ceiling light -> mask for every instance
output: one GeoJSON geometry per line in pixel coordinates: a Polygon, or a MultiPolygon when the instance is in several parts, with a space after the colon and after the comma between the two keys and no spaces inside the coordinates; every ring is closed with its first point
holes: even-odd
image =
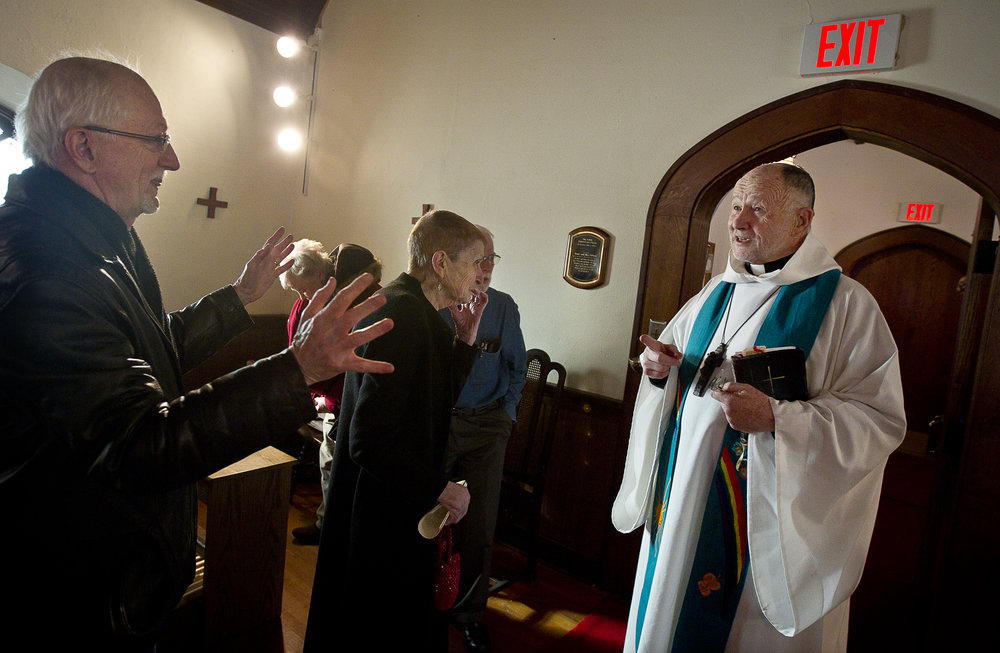
{"type": "Polygon", "coordinates": [[[280,107],[287,107],[292,105],[296,100],[296,93],[290,88],[286,86],[278,86],[273,93],[273,99],[276,105],[280,107]]]}
{"type": "Polygon", "coordinates": [[[303,139],[301,133],[297,130],[292,128],[288,128],[281,131],[278,135],[277,140],[280,148],[286,151],[290,152],[298,150],[302,145],[303,139]]]}
{"type": "Polygon", "coordinates": [[[280,55],[286,58],[293,57],[299,51],[302,46],[301,40],[289,36],[285,36],[278,39],[276,46],[280,55]]]}

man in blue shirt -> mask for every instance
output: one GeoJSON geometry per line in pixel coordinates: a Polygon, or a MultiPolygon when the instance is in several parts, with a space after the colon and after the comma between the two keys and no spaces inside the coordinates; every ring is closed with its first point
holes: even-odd
{"type": "MultiPolygon", "coordinates": [[[[452,413],[451,430],[445,459],[446,471],[450,478],[467,480],[470,496],[469,508],[464,519],[454,526],[461,558],[461,573],[459,597],[452,611],[452,621],[462,631],[466,650],[472,652],[490,651],[490,640],[482,622],[488,596],[493,537],[497,518],[501,478],[506,448],[525,381],[526,355],[517,305],[510,295],[489,287],[493,269],[500,256],[495,253],[492,232],[479,225],[487,241],[482,267],[483,284],[476,288],[490,297],[478,331],[479,356],[472,369],[452,413]]],[[[440,312],[451,325],[452,319],[448,309],[440,312]]]]}

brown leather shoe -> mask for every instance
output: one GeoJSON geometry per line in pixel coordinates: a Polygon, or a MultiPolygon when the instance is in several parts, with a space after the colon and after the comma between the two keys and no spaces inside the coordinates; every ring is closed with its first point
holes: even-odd
{"type": "Polygon", "coordinates": [[[292,530],[292,536],[296,543],[304,545],[312,545],[319,544],[321,530],[316,524],[311,524],[306,526],[296,528],[292,530]]]}

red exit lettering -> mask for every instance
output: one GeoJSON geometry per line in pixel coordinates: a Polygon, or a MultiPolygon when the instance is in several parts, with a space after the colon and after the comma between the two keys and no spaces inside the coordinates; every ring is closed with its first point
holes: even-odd
{"type": "Polygon", "coordinates": [[[932,213],[935,205],[933,204],[910,203],[907,207],[905,220],[915,222],[929,222],[932,217],[932,213]]]}
{"type": "Polygon", "coordinates": [[[817,67],[824,68],[857,65],[861,62],[866,34],[869,34],[866,60],[868,64],[873,63],[876,55],[880,27],[886,22],[884,18],[861,20],[823,26],[821,30],[821,38],[818,50],[817,67]],[[834,35],[839,30],[839,48],[835,61],[827,60],[825,54],[827,50],[832,50],[837,44],[834,35]]]}

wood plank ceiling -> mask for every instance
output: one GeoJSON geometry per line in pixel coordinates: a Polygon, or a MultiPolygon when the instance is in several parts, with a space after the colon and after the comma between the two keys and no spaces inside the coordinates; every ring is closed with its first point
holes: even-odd
{"type": "Polygon", "coordinates": [[[280,35],[296,35],[305,40],[313,33],[319,22],[328,0],[198,0],[202,3],[280,35]]]}

